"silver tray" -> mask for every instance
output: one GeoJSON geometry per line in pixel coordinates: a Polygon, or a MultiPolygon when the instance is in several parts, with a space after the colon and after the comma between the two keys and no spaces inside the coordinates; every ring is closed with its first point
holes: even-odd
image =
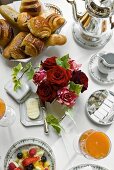
{"type": "Polygon", "coordinates": [[[93,170],[109,170],[101,166],[93,164],[82,164],[80,165],[79,165],[70,169],[71,170],[81,170],[82,169],[83,170],[84,167],[91,167],[92,169],[93,170]]]}
{"type": "Polygon", "coordinates": [[[101,89],[103,90],[98,90],[92,93],[89,98],[86,104],[86,109],[88,117],[94,122],[100,125],[109,125],[113,123],[114,121],[114,93],[111,91],[105,90],[107,89],[101,89]]]}
{"type": "Polygon", "coordinates": [[[38,99],[40,114],[40,115],[37,119],[33,120],[28,117],[26,110],[26,103],[25,105],[26,100],[24,103],[20,104],[19,108],[20,112],[20,119],[21,123],[25,126],[39,126],[44,124],[43,116],[42,113],[40,105],[39,99],[37,95],[37,94],[32,93],[29,97],[30,99],[31,97],[34,98],[38,99]]]}

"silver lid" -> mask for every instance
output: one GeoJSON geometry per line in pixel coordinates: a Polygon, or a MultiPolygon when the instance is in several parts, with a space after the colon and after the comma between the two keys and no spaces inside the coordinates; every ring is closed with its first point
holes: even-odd
{"type": "Polygon", "coordinates": [[[109,17],[109,16],[111,12],[111,11],[110,7],[108,7],[104,5],[103,4],[101,1],[102,0],[86,0],[85,2],[87,11],[89,12],[87,13],[91,13],[89,14],[98,18],[105,18],[109,17]]]}

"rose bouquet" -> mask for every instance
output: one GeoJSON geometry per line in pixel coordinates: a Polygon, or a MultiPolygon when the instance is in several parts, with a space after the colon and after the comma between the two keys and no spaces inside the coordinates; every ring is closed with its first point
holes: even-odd
{"type": "MultiPolygon", "coordinates": [[[[76,101],[76,100],[81,92],[82,94],[88,87],[88,79],[85,73],[80,70],[81,64],[78,64],[67,55],[66,55],[62,57],[57,57],[55,56],[48,58],[44,61],[41,61],[40,65],[38,65],[38,67],[33,68],[32,63],[27,63],[24,68],[20,62],[16,67],[13,68],[12,77],[13,77],[14,89],[15,91],[19,88],[21,87],[21,82],[20,80],[26,72],[26,74],[29,80],[32,79],[34,83],[37,87],[37,91],[36,92],[43,103],[48,102],[52,103],[52,102],[56,100],[58,102],[63,106],[66,111],[67,116],[68,115],[68,111],[72,108],[76,101]],[[17,76],[20,72],[22,73],[20,77],[17,76]]],[[[60,133],[61,127],[57,118],[52,115],[48,114],[50,115],[47,115],[47,120],[48,124],[52,125],[58,133],[60,133]]],[[[71,119],[73,120],[70,114],[71,119]]]]}
{"type": "Polygon", "coordinates": [[[35,73],[33,77],[33,81],[37,86],[37,93],[40,98],[43,102],[52,102],[55,100],[56,100],[63,105],[64,105],[70,108],[74,105],[76,100],[79,95],[80,92],[85,92],[83,91],[87,90],[88,84],[88,79],[86,75],[80,69],[81,65],[76,63],[75,61],[70,58],[69,59],[69,55],[67,55],[60,58],[59,58],[55,56],[48,58],[43,62],[41,62],[40,67],[35,73]]]}

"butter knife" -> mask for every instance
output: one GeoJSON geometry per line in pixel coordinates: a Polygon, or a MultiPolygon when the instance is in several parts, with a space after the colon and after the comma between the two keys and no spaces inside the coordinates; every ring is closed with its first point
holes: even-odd
{"type": "Polygon", "coordinates": [[[42,102],[40,99],[40,106],[42,111],[44,122],[44,132],[45,134],[49,134],[49,128],[46,118],[46,111],[45,102],[42,102]]]}

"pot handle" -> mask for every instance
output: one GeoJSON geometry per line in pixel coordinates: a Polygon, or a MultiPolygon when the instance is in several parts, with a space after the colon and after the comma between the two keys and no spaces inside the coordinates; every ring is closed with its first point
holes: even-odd
{"type": "Polygon", "coordinates": [[[113,29],[114,27],[114,22],[112,20],[112,16],[110,17],[111,29],[113,29]]]}

